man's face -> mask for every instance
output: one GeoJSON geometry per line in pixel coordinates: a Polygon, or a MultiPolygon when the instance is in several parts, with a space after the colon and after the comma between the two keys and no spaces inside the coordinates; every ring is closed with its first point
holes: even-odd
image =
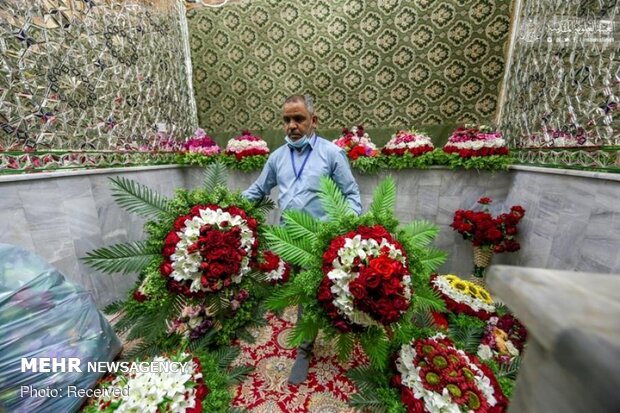
{"type": "Polygon", "coordinates": [[[294,141],[298,140],[305,135],[310,136],[316,127],[317,117],[309,113],[303,102],[291,102],[285,104],[283,107],[283,119],[284,129],[289,138],[294,141]]]}

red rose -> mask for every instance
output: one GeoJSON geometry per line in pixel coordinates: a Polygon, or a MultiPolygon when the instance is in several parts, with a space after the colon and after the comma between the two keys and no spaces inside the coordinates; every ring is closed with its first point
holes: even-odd
{"type": "Polygon", "coordinates": [[[331,292],[329,283],[322,283],[318,290],[317,297],[320,302],[331,302],[333,299],[333,295],[331,292]]]}
{"type": "Polygon", "coordinates": [[[209,392],[207,386],[204,384],[202,384],[198,386],[196,390],[196,398],[200,400],[204,399],[208,394],[209,392]]]}
{"type": "Polygon", "coordinates": [[[133,294],[133,298],[137,301],[139,302],[143,302],[147,300],[148,298],[148,296],[143,293],[138,289],[133,294]]]}
{"type": "Polygon", "coordinates": [[[369,265],[376,273],[381,274],[384,278],[388,278],[395,272],[396,266],[393,259],[384,256],[380,256],[380,257],[370,260],[369,265]]]}
{"type": "Polygon", "coordinates": [[[491,243],[495,243],[499,242],[503,238],[503,234],[496,228],[492,228],[487,231],[486,236],[486,237],[491,243]]]}
{"type": "Polygon", "coordinates": [[[363,268],[360,272],[359,278],[361,282],[365,284],[367,288],[376,289],[380,284],[382,279],[381,275],[376,273],[372,268],[363,268]]]}
{"type": "Polygon", "coordinates": [[[449,325],[447,320],[441,313],[432,311],[431,314],[433,318],[435,325],[440,328],[444,329],[448,329],[449,325]]]}
{"type": "Polygon", "coordinates": [[[177,218],[173,226],[175,231],[179,231],[185,227],[185,221],[192,218],[188,215],[182,215],[177,218]]]}
{"type": "Polygon", "coordinates": [[[164,245],[169,246],[176,246],[176,244],[180,241],[180,237],[177,235],[176,231],[170,231],[164,240],[164,245]]]}
{"type": "Polygon", "coordinates": [[[163,256],[168,257],[175,253],[175,246],[164,246],[162,250],[162,255],[165,255],[163,256]]]}
{"type": "Polygon", "coordinates": [[[339,320],[334,323],[335,328],[336,328],[342,332],[346,332],[344,333],[351,331],[351,327],[343,320],[339,320]]]}
{"type": "Polygon", "coordinates": [[[401,311],[405,311],[409,308],[409,303],[405,298],[400,296],[397,296],[393,298],[392,302],[395,309],[401,311]]]}
{"type": "Polygon", "coordinates": [[[398,277],[393,277],[388,279],[384,279],[381,285],[384,294],[387,296],[400,294],[403,288],[402,282],[398,277]]]}
{"type": "Polygon", "coordinates": [[[167,277],[168,276],[173,272],[173,269],[170,261],[164,261],[160,266],[160,271],[162,275],[167,277]]]}
{"type": "Polygon", "coordinates": [[[478,201],[478,203],[485,205],[491,204],[492,203],[492,199],[489,197],[481,197],[478,201]]]}
{"type": "Polygon", "coordinates": [[[349,151],[348,155],[352,160],[356,160],[361,156],[365,156],[366,152],[364,147],[360,145],[358,145],[349,151]]]}
{"type": "Polygon", "coordinates": [[[363,283],[358,279],[356,279],[349,284],[349,290],[353,296],[357,299],[361,300],[367,296],[367,292],[365,287],[363,283]]]}

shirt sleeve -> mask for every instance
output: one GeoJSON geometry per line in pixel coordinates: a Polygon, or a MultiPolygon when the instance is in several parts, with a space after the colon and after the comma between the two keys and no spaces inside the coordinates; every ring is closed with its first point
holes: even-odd
{"type": "Polygon", "coordinates": [[[276,179],[275,170],[272,165],[272,157],[270,157],[264,166],[260,175],[248,189],[242,192],[242,196],[251,201],[257,201],[265,197],[270,195],[271,191],[276,184],[276,179]]]}
{"type": "Polygon", "coordinates": [[[362,210],[360,194],[358,185],[353,175],[347,158],[345,152],[341,150],[335,156],[332,175],[332,178],[344,194],[352,210],[358,215],[360,215],[362,210]]]}

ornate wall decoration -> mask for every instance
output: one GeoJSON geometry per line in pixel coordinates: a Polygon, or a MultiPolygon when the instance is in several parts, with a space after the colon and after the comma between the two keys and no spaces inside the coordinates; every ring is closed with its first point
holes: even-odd
{"type": "MultiPolygon", "coordinates": [[[[0,151],[103,151],[123,149],[153,149],[161,144],[161,131],[165,128],[167,136],[186,137],[198,126],[191,109],[193,98],[188,77],[187,42],[183,39],[184,9],[182,4],[173,0],[120,1],[100,0],[5,0],[0,3],[0,151]]],[[[11,168],[12,161],[3,156],[0,168],[11,168]]]]}
{"type": "Polygon", "coordinates": [[[489,122],[494,118],[499,85],[504,71],[504,48],[509,27],[510,0],[388,0],[304,1],[254,0],[228,4],[221,8],[194,8],[188,11],[195,91],[200,125],[212,132],[237,132],[241,129],[271,130],[280,128],[280,107],[285,97],[294,93],[309,93],[316,96],[322,128],[340,128],[363,122],[368,127],[389,127],[467,122],[489,122]]]}
{"type": "Polygon", "coordinates": [[[522,163],[577,168],[620,170],[620,58],[620,2],[613,0],[592,1],[588,0],[536,0],[524,2],[521,10],[506,90],[506,99],[501,118],[501,126],[522,163]]]}

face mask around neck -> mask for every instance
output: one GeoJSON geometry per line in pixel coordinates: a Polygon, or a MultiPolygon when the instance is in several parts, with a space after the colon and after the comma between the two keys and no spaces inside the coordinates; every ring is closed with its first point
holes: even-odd
{"type": "Polygon", "coordinates": [[[308,137],[304,135],[304,136],[299,139],[295,141],[291,140],[287,135],[285,139],[289,147],[299,150],[305,148],[305,147],[309,142],[309,141],[308,137]]]}

